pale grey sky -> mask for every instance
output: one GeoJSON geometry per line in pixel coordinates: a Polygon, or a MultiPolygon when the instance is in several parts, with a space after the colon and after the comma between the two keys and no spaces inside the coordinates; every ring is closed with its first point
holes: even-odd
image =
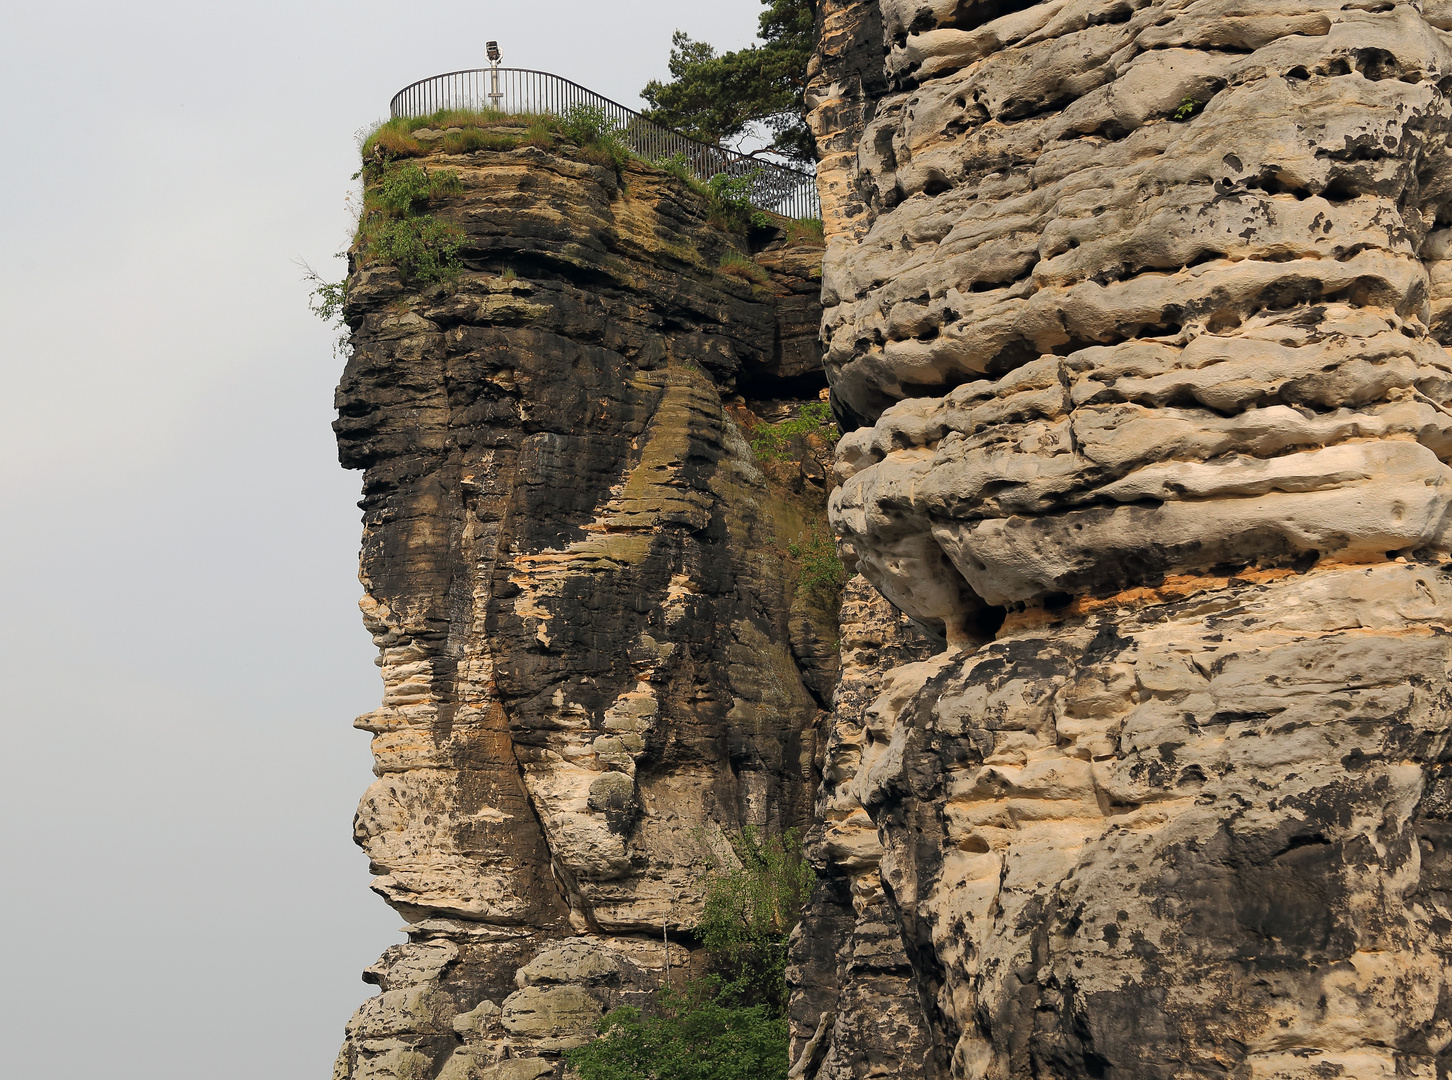
{"type": "Polygon", "coordinates": [[[673,28],[733,48],[754,36],[758,0],[551,0],[528,2],[71,3],[0,0],[0,489],[0,919],[0,1075],[18,1080],[327,1080],[346,1018],[368,992],[358,973],[398,936],[399,919],[367,890],[366,861],[350,841],[352,808],[371,779],[367,737],[350,720],[375,705],[381,688],[357,610],[358,476],[338,469],[328,423],[340,362],[330,354],[331,332],[308,314],[295,257],[338,275],[356,130],[384,115],[393,90],[427,74],[484,64],[483,41],[498,38],[508,65],[549,69],[631,105],[646,79],[663,75],[673,28]]]}

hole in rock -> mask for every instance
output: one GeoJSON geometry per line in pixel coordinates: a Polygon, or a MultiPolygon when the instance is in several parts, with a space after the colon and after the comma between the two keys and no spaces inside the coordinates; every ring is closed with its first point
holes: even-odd
{"type": "Polygon", "coordinates": [[[936,170],[931,170],[925,182],[923,189],[924,193],[934,197],[952,190],[954,184],[943,174],[936,170]]]}
{"type": "Polygon", "coordinates": [[[1282,849],[1276,853],[1276,857],[1281,857],[1298,849],[1316,846],[1329,846],[1332,842],[1323,834],[1319,832],[1313,834],[1293,836],[1282,849]]]}
{"type": "Polygon", "coordinates": [[[948,17],[936,23],[940,27],[964,30],[971,30],[1002,16],[1025,10],[1036,5],[1041,0],[959,0],[958,4],[948,17]]]}
{"type": "Polygon", "coordinates": [[[1366,78],[1373,81],[1380,81],[1398,77],[1398,67],[1395,56],[1386,50],[1373,47],[1354,51],[1355,69],[1366,78]]]}
{"type": "Polygon", "coordinates": [[[971,622],[971,629],[980,640],[989,641],[993,639],[1001,628],[1006,618],[1008,608],[1001,606],[994,606],[981,609],[974,616],[971,622]]]}
{"type": "Polygon", "coordinates": [[[749,401],[776,400],[813,400],[818,398],[820,391],[829,387],[825,371],[818,369],[794,376],[780,376],[769,370],[749,366],[743,368],[737,376],[736,392],[749,401]]]}

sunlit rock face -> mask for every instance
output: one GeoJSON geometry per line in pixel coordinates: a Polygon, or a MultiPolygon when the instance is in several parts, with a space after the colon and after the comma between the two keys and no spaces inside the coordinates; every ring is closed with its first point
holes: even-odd
{"type": "MultiPolygon", "coordinates": [[[[1448,832],[1448,513],[1452,492],[1452,358],[1449,354],[1452,4],[1297,0],[900,2],[824,4],[825,36],[812,83],[828,216],[824,332],[834,403],[853,430],[840,443],[832,517],[851,565],[946,648],[931,660],[892,666],[840,773],[880,836],[880,879],[909,962],[931,1051],[888,1072],[965,1077],[1441,1077],[1452,1062],[1448,832]]],[[[811,1050],[835,1079],[872,1067],[870,1051],[840,1065],[849,1027],[866,1021],[840,980],[801,990],[794,1019],[798,1049],[831,1012],[831,1034],[811,1050]]],[[[824,848],[818,857],[829,876],[852,855],[824,848]]]]}

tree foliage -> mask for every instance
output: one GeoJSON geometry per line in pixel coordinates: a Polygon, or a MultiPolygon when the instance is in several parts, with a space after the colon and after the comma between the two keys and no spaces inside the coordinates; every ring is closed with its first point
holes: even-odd
{"type": "Polygon", "coordinates": [[[681,994],[664,987],[658,994],[658,1012],[648,1016],[629,1006],[614,1009],[600,1022],[601,1038],[567,1053],[568,1062],[583,1080],[786,1080],[788,1031],[785,1015],[773,1015],[766,1005],[742,1006],[723,999],[716,979],[695,979],[681,994]]]}
{"type": "Polygon", "coordinates": [[[674,33],[669,65],[670,82],[651,81],[641,93],[651,107],[647,115],[656,122],[722,147],[741,137],[753,123],[764,123],[773,140],[763,152],[777,153],[804,164],[815,160],[814,140],[805,122],[804,96],[807,67],[815,45],[815,0],[760,0],[765,8],[759,19],[759,43],[725,54],[679,30],[674,33]]]}
{"type": "Polygon", "coordinates": [[[803,857],[800,835],[795,829],[769,836],[749,828],[730,841],[737,866],[717,865],[708,879],[703,914],[696,931],[710,958],[713,974],[691,981],[681,993],[664,986],[657,994],[657,1009],[649,1015],[629,1006],[613,1010],[600,1022],[600,1038],[567,1053],[567,1060],[583,1080],[786,1080],[788,1047],[786,968],[789,937],[810,894],[815,876],[803,857]]]}
{"type": "Polygon", "coordinates": [[[708,881],[703,912],[697,931],[717,973],[723,977],[723,995],[748,1003],[765,1003],[778,1014],[784,1014],[787,998],[785,978],[789,935],[799,920],[816,877],[804,859],[798,830],[791,829],[780,835],[765,835],[749,826],[731,842],[739,867],[715,870],[708,881]]]}

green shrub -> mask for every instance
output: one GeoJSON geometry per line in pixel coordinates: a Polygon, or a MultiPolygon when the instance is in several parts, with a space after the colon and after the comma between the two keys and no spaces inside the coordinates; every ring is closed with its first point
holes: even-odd
{"type": "Polygon", "coordinates": [[[669,156],[655,158],[652,163],[669,174],[695,188],[702,188],[700,182],[696,179],[688,158],[684,153],[678,152],[669,156]]]}
{"type": "Polygon", "coordinates": [[[575,105],[567,109],[560,119],[560,130],[564,137],[575,143],[585,152],[583,156],[597,164],[612,168],[618,173],[622,171],[630,155],[618,123],[601,108],[595,106],[575,105]]]}
{"type": "Polygon", "coordinates": [[[398,218],[387,221],[371,235],[367,250],[375,261],[395,266],[405,284],[422,286],[453,278],[462,267],[458,254],[464,238],[457,226],[428,216],[398,218]]]}
{"type": "Polygon", "coordinates": [[[576,104],[568,108],[560,118],[560,128],[563,135],[578,145],[585,145],[601,141],[613,136],[618,138],[618,124],[600,107],[576,104]]]}
{"type": "Polygon", "coordinates": [[[445,195],[456,194],[463,189],[459,173],[451,170],[428,170],[414,161],[389,162],[378,170],[376,183],[371,194],[375,196],[377,206],[391,216],[406,216],[421,212],[434,200],[445,195]]]}
{"type": "Polygon", "coordinates": [[[309,270],[310,281],[314,286],[310,294],[309,309],[326,323],[333,323],[341,318],[347,295],[347,279],[337,282],[328,282],[309,270]]]}
{"type": "Polygon", "coordinates": [[[564,1055],[581,1080],[786,1080],[788,1062],[787,991],[785,973],[789,938],[816,880],[803,854],[798,830],[767,836],[749,827],[730,841],[737,866],[728,868],[718,862],[708,876],[703,916],[695,931],[706,948],[714,973],[689,982],[682,993],[664,987],[657,993],[657,1011],[651,1016],[629,1006],[613,1010],[599,1022],[599,1038],[564,1055]]]}
{"type": "Polygon", "coordinates": [[[1187,121],[1203,109],[1205,103],[1193,97],[1186,96],[1173,113],[1173,119],[1179,122],[1187,121]]]}
{"type": "Polygon", "coordinates": [[[707,192],[713,208],[712,223],[743,233],[750,227],[766,228],[772,225],[770,217],[754,207],[752,201],[755,191],[757,171],[745,175],[733,177],[723,173],[715,174],[707,183],[707,192]]]}
{"type": "Polygon", "coordinates": [[[566,1060],[583,1080],[787,1080],[788,1029],[785,1015],[772,1015],[765,1005],[744,1006],[723,1002],[717,981],[708,977],[691,982],[682,994],[663,988],[658,993],[658,1013],[649,1017],[629,1006],[613,1010],[599,1023],[600,1039],[565,1053],[566,1060]]]}
{"type": "MultiPolygon", "coordinates": [[[[334,342],[333,351],[335,356],[347,357],[350,340],[349,329],[343,319],[343,313],[348,291],[348,278],[335,282],[327,281],[304,261],[299,260],[298,264],[302,270],[304,279],[311,287],[308,302],[309,310],[325,322],[335,327],[337,334],[334,342]]],[[[341,252],[338,257],[344,257],[341,252]]]]}
{"type": "Polygon", "coordinates": [[[845,569],[837,555],[836,544],[830,536],[822,536],[814,530],[809,537],[804,534],[796,540],[788,542],[788,551],[799,567],[799,588],[816,595],[818,599],[830,605],[839,602],[847,577],[845,569]]]}
{"type": "Polygon", "coordinates": [[[708,879],[703,914],[696,930],[717,974],[724,977],[720,997],[741,1004],[767,1004],[775,1015],[784,1015],[787,1002],[785,975],[789,938],[809,897],[816,876],[804,858],[799,830],[790,829],[781,834],[764,834],[749,826],[729,841],[740,866],[730,869],[715,868],[708,879]]]}
{"type": "Polygon", "coordinates": [[[760,424],[749,432],[749,440],[753,450],[759,458],[765,461],[780,460],[784,458],[793,440],[799,437],[817,435],[833,446],[841,437],[828,403],[819,401],[808,403],[802,406],[798,417],[775,424],[760,424]]]}
{"type": "Polygon", "coordinates": [[[423,212],[436,200],[463,190],[459,173],[444,169],[428,170],[413,160],[391,160],[366,166],[363,172],[365,180],[364,203],[355,244],[363,264],[386,264],[396,266],[405,285],[423,286],[453,278],[463,266],[458,256],[464,237],[460,228],[423,212]]]}

